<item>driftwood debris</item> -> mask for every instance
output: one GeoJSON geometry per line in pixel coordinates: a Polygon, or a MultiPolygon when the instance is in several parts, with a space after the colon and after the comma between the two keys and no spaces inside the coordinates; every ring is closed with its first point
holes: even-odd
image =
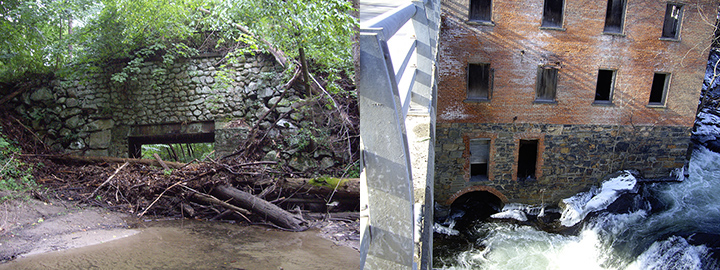
{"type": "Polygon", "coordinates": [[[228,199],[231,199],[230,202],[243,208],[249,209],[256,213],[266,216],[268,220],[283,228],[295,231],[300,231],[306,229],[305,221],[301,218],[271,203],[257,197],[251,194],[226,185],[222,185],[215,187],[214,191],[221,197],[228,199]]]}
{"type": "MultiPolygon", "coordinates": [[[[112,157],[98,156],[86,156],[64,155],[51,155],[47,157],[53,160],[55,160],[74,162],[91,163],[98,163],[102,162],[113,163],[126,163],[124,162],[141,164],[160,167],[163,167],[161,163],[157,160],[145,159],[123,158],[112,157]]],[[[170,168],[179,169],[185,166],[187,164],[176,162],[172,162],[164,161],[165,165],[170,168]]]]}
{"type": "Polygon", "coordinates": [[[232,210],[241,214],[242,215],[249,215],[252,213],[251,212],[245,209],[238,207],[234,205],[218,199],[211,195],[206,194],[198,192],[194,192],[192,195],[192,198],[201,201],[208,203],[215,204],[219,205],[232,210]]]}
{"type": "Polygon", "coordinates": [[[360,190],[360,185],[359,178],[347,178],[337,179],[340,183],[335,190],[333,185],[321,185],[313,184],[319,180],[311,178],[286,178],[280,181],[280,186],[285,189],[297,190],[299,192],[314,194],[319,194],[328,195],[334,192],[334,195],[342,198],[359,198],[360,190]]]}
{"type": "MultiPolygon", "coordinates": [[[[240,163],[220,163],[216,161],[196,164],[190,167],[182,163],[164,161],[158,157],[154,159],[137,159],[106,157],[93,157],[62,155],[40,155],[43,157],[58,161],[98,164],[122,162],[122,166],[111,166],[110,177],[105,177],[97,182],[83,185],[94,188],[80,194],[87,200],[94,200],[96,194],[106,200],[93,202],[118,204],[126,201],[141,216],[148,214],[156,215],[175,211],[177,215],[199,218],[234,218],[241,218],[253,224],[266,222],[281,229],[293,231],[302,231],[310,226],[301,214],[292,213],[286,209],[297,207],[304,210],[325,212],[334,211],[345,211],[357,204],[359,197],[359,179],[326,177],[312,178],[293,178],[283,177],[280,171],[268,169],[267,165],[276,165],[271,161],[259,161],[240,163]],[[156,170],[147,170],[140,166],[128,166],[132,163],[150,165],[164,168],[165,172],[161,173],[156,170]],[[115,188],[109,189],[110,183],[115,188]]],[[[84,181],[94,179],[90,177],[68,171],[54,169],[51,173],[68,173],[84,181]]],[[[107,172],[108,165],[94,167],[89,165],[90,171],[107,172]]],[[[62,183],[69,187],[76,183],[62,183]]],[[[351,217],[341,220],[353,220],[351,217]]]]}
{"type": "Polygon", "coordinates": [[[168,166],[161,158],[157,153],[153,153],[153,156],[156,160],[162,166],[164,170],[168,171],[171,169],[168,166]]]}
{"type": "Polygon", "coordinates": [[[109,178],[95,189],[87,198],[91,198],[96,194],[98,190],[111,181],[117,174],[119,172],[129,164],[130,163],[126,162],[118,168],[109,178]]]}

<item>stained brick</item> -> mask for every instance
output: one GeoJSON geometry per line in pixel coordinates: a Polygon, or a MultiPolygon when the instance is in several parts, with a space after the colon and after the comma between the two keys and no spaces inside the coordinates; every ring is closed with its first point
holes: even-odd
{"type": "MultiPolygon", "coordinates": [[[[606,1],[565,1],[565,15],[562,30],[540,29],[544,0],[494,0],[492,8],[492,25],[467,24],[468,0],[443,1],[438,68],[439,76],[436,149],[441,150],[435,156],[455,156],[468,148],[450,151],[458,143],[455,139],[474,134],[495,136],[492,146],[490,179],[482,184],[500,190],[511,201],[537,203],[540,199],[536,190],[546,189],[545,201],[555,201],[596,184],[606,175],[620,169],[638,169],[648,177],[666,176],[670,170],[685,162],[685,156],[705,68],[712,29],[702,18],[715,15],[701,13],[716,11],[717,1],[703,0],[685,3],[679,41],[660,40],[667,1],[655,0],[628,1],[622,35],[603,34],[606,1]],[[542,140],[542,155],[538,161],[539,181],[531,182],[515,180],[518,139],[524,136],[542,140]],[[487,102],[465,102],[467,82],[466,68],[469,63],[489,63],[494,72],[491,100],[487,102]],[[540,65],[552,65],[559,68],[555,104],[534,103],[537,70],[540,65]],[[598,69],[611,69],[616,71],[612,105],[593,105],[598,69]],[[657,108],[647,106],[654,72],[672,73],[665,106],[657,108]]],[[[436,199],[442,202],[456,192],[471,185],[467,164],[447,164],[437,159],[436,179],[458,179],[446,185],[436,185],[436,199]]],[[[466,163],[467,152],[459,161],[466,163]]]]}

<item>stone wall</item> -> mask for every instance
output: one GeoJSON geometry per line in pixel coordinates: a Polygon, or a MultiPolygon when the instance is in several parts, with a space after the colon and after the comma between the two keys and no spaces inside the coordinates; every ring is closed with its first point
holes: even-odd
{"type": "Polygon", "coordinates": [[[509,202],[518,202],[535,204],[546,203],[554,203],[599,184],[603,177],[615,171],[626,169],[638,169],[646,178],[667,177],[672,170],[684,166],[690,141],[690,127],[636,126],[584,125],[520,124],[483,124],[439,123],[436,130],[436,145],[435,200],[444,203],[457,192],[476,189],[485,190],[490,187],[507,197],[509,202]],[[491,140],[488,179],[480,181],[470,181],[468,144],[470,139],[486,138],[491,140]],[[517,179],[518,143],[520,139],[537,139],[539,143],[536,180],[517,179]]]}
{"type": "MultiPolygon", "coordinates": [[[[57,151],[94,155],[128,157],[128,136],[158,136],[176,133],[214,132],[217,140],[216,151],[219,156],[233,151],[240,140],[246,138],[248,129],[279,99],[281,87],[287,79],[282,77],[282,68],[276,65],[272,56],[259,54],[241,56],[228,71],[219,76],[219,67],[224,61],[222,57],[201,57],[177,61],[169,66],[160,62],[146,62],[122,84],[110,80],[111,76],[120,70],[121,65],[86,73],[71,79],[58,78],[46,83],[44,87],[28,91],[13,100],[15,109],[44,140],[48,146],[57,151]],[[218,78],[224,78],[222,84],[218,78]]],[[[260,126],[266,128],[272,125],[279,114],[290,111],[294,102],[302,99],[299,92],[291,88],[283,100],[260,126]]],[[[271,135],[278,136],[282,133],[296,134],[300,123],[306,115],[294,110],[271,135]]]]}

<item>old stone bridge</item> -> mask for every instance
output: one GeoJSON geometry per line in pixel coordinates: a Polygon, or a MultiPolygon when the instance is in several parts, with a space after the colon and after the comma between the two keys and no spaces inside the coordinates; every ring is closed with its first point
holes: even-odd
{"type": "MultiPolygon", "coordinates": [[[[232,151],[239,140],[243,139],[250,127],[247,123],[253,123],[278,101],[283,83],[282,70],[269,55],[258,54],[241,56],[232,64],[226,64],[226,60],[218,55],[208,55],[177,61],[171,65],[149,61],[143,64],[124,82],[119,83],[111,80],[112,75],[121,71],[121,65],[77,75],[71,79],[59,78],[42,83],[42,87],[28,91],[14,99],[16,112],[30,121],[31,128],[54,150],[92,156],[139,157],[142,144],[214,142],[217,157],[232,151]],[[227,68],[220,68],[225,63],[227,68]]],[[[280,102],[273,114],[290,112],[292,102],[300,99],[293,88],[290,93],[280,102]]],[[[282,128],[297,127],[291,123],[304,120],[301,113],[291,113],[286,121],[292,124],[282,128]]],[[[274,122],[261,123],[265,127],[274,122]]]]}

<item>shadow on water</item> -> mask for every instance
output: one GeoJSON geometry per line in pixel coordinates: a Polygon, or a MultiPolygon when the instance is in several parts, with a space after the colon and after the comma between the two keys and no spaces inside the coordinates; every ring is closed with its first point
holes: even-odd
{"type": "Polygon", "coordinates": [[[476,240],[482,238],[484,235],[476,235],[482,231],[471,229],[480,224],[493,214],[498,212],[502,209],[503,205],[502,201],[497,196],[485,191],[468,192],[459,197],[446,209],[436,209],[435,222],[447,227],[459,233],[454,235],[440,234],[435,234],[433,241],[434,248],[433,265],[440,266],[447,264],[444,260],[461,251],[473,248],[482,250],[483,247],[477,245],[476,240]]]}
{"type": "Polygon", "coordinates": [[[321,238],[316,230],[310,230],[303,232],[285,232],[253,226],[240,226],[234,224],[185,220],[140,223],[140,232],[132,236],[92,246],[29,256],[4,264],[0,264],[0,269],[357,269],[359,265],[359,253],[351,248],[336,245],[328,240],[321,238]]]}

